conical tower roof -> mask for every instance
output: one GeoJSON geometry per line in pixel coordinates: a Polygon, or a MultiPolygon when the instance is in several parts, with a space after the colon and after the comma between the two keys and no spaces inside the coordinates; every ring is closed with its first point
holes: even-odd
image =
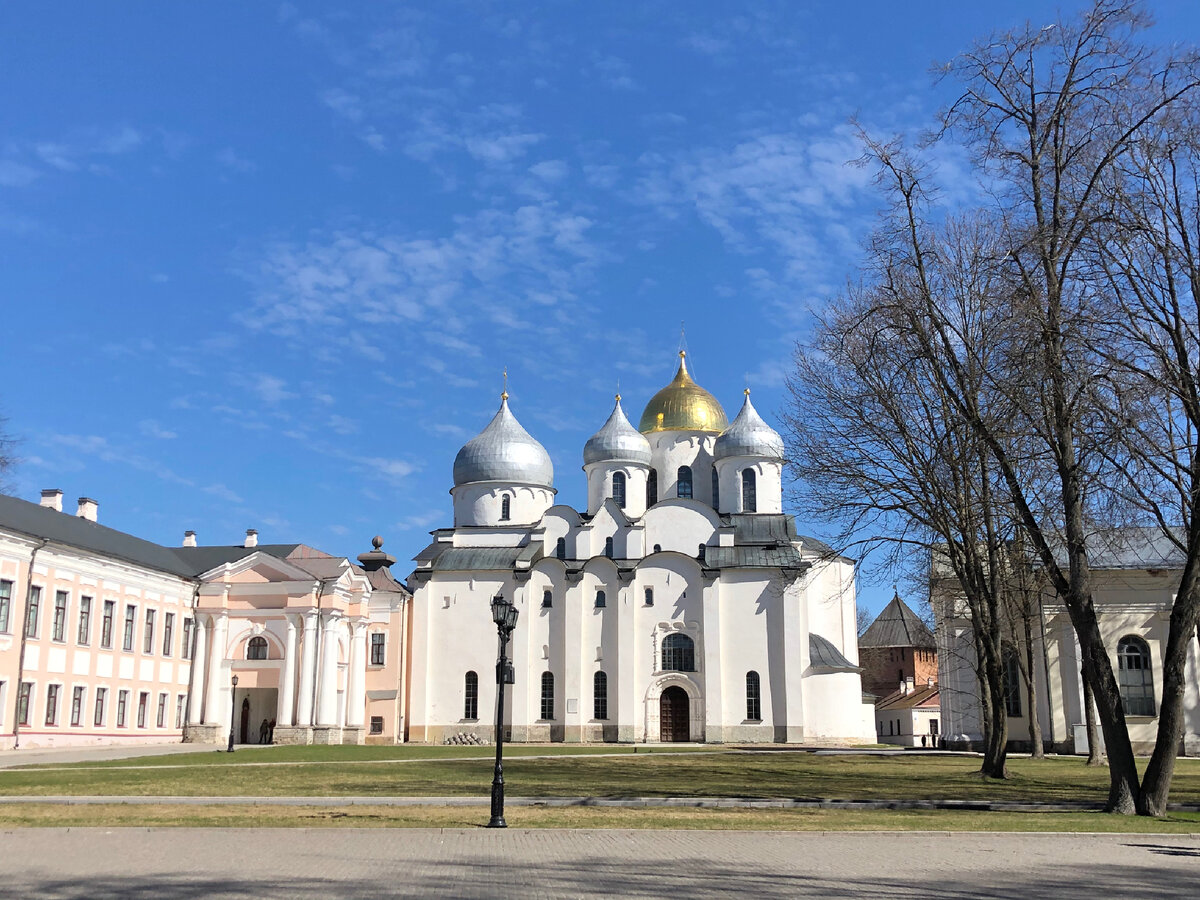
{"type": "Polygon", "coordinates": [[[653,457],[648,440],[638,431],[633,428],[624,413],[620,402],[622,397],[617,393],[615,406],[609,418],[599,431],[588,440],[584,449],[584,465],[600,462],[613,461],[631,462],[642,465],[649,465],[653,457]]]}
{"type": "Polygon", "coordinates": [[[858,640],[858,647],[913,647],[929,649],[936,649],[936,642],[933,634],[928,627],[896,593],[892,599],[858,640]]]}
{"type": "Polygon", "coordinates": [[[453,478],[455,487],[466,483],[492,481],[537,485],[547,487],[553,487],[553,466],[546,449],[523,428],[509,409],[507,392],[504,392],[499,410],[483,431],[460,449],[454,461],[453,478]]]}
{"type": "Polygon", "coordinates": [[[686,351],[680,351],[680,362],[674,379],[651,398],[641,417],[638,430],[644,434],[662,431],[695,431],[719,433],[727,428],[728,422],[725,412],[715,397],[692,379],[686,365],[686,351]]]}
{"type": "Polygon", "coordinates": [[[784,445],[781,436],[762,419],[753,406],[750,400],[750,392],[747,387],[742,409],[734,421],[715,441],[714,452],[715,459],[741,456],[760,457],[782,460],[784,456],[784,445]]]}

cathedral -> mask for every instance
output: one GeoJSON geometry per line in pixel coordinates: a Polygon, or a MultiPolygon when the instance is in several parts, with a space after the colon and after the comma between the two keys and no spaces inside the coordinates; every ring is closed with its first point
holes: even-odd
{"type": "Polygon", "coordinates": [[[717,399],[692,379],[682,351],[676,376],[647,403],[636,430],[625,415],[619,394],[610,417],[582,448],[588,507],[582,511],[556,504],[553,465],[544,447],[522,427],[510,409],[506,392],[492,421],[460,450],[453,465],[453,527],[435,530],[408,582],[413,591],[407,739],[437,743],[460,733],[492,738],[496,698],[497,635],[489,607],[494,596],[505,596],[520,610],[509,652],[516,678],[505,696],[504,728],[511,741],[622,742],[670,741],[846,744],[875,742],[873,707],[864,701],[857,661],[854,564],[814,539],[797,535],[793,519],[782,511],[783,441],[746,398],[732,424],[717,399]]]}

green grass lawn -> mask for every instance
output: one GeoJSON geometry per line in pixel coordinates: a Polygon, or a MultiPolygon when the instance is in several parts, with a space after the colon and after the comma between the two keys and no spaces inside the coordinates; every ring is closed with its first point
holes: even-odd
{"type": "MultiPolygon", "coordinates": [[[[683,754],[627,748],[617,756],[596,756],[619,748],[524,747],[506,749],[505,777],[509,796],[536,797],[589,796],[604,798],[655,797],[697,797],[920,800],[925,799],[999,800],[1034,802],[1075,801],[1103,802],[1107,793],[1107,769],[1086,767],[1079,758],[1010,759],[1011,778],[1002,782],[980,780],[977,759],[960,757],[890,756],[822,756],[800,752],[741,752],[719,749],[683,754]]],[[[214,752],[62,767],[0,770],[0,794],[14,796],[61,795],[211,796],[485,796],[491,781],[491,748],[415,747],[280,748],[229,755],[214,752]]],[[[1175,802],[1200,803],[1200,759],[1178,762],[1171,799],[1175,802]]]]}
{"type": "MultiPolygon", "coordinates": [[[[509,807],[505,810],[509,828],[618,828],[783,831],[966,831],[1200,833],[1200,813],[1175,813],[1160,819],[1109,816],[1101,813],[1031,813],[894,810],[879,811],[681,808],[649,809],[509,807]]],[[[489,820],[487,807],[426,807],[406,808],[359,806],[336,809],[320,807],[187,806],[165,804],[137,805],[55,806],[26,804],[0,807],[0,827],[372,827],[480,828],[489,820]]]]}

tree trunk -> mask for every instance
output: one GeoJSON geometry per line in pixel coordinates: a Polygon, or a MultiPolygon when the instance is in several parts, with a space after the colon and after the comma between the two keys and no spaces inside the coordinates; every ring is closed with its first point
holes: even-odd
{"type": "Polygon", "coordinates": [[[1166,813],[1170,785],[1184,725],[1184,696],[1187,688],[1186,671],[1188,648],[1200,611],[1200,584],[1194,564],[1188,564],[1181,582],[1181,590],[1172,609],[1167,642],[1163,654],[1162,677],[1162,698],[1155,747],[1143,779],[1139,812],[1143,815],[1160,816],[1166,813]]]}
{"type": "Polygon", "coordinates": [[[1096,710],[1106,747],[1110,777],[1110,791],[1104,810],[1123,815],[1137,814],[1140,794],[1140,783],[1117,682],[1101,637],[1093,610],[1092,615],[1077,629],[1083,656],[1085,678],[1090,677],[1096,703],[1096,710]]]}
{"type": "Polygon", "coordinates": [[[1081,668],[1080,674],[1083,690],[1083,700],[1088,748],[1087,766],[1101,766],[1105,764],[1099,741],[1099,730],[1096,717],[1093,692],[1085,671],[1081,668]]]}
{"type": "Polygon", "coordinates": [[[1008,737],[1007,728],[1007,712],[1004,694],[1004,684],[999,647],[985,649],[984,669],[987,692],[989,696],[988,709],[988,726],[985,736],[984,756],[980,772],[985,777],[1002,779],[1009,777],[1006,766],[1008,737]]]}
{"type": "Polygon", "coordinates": [[[1023,617],[1025,648],[1025,664],[1023,671],[1026,688],[1026,694],[1028,729],[1032,759],[1044,759],[1045,755],[1038,712],[1038,697],[1034,645],[1030,617],[1027,613],[1023,617]]]}

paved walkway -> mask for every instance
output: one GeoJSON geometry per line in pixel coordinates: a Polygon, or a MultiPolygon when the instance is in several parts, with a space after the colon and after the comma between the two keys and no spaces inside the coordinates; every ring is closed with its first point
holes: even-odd
{"type": "Polygon", "coordinates": [[[469,898],[686,897],[701,900],[738,895],[759,898],[971,898],[1092,900],[1096,897],[1194,897],[1200,873],[1200,838],[1132,835],[875,833],[803,834],[756,832],[583,830],[272,829],[129,829],[25,829],[0,833],[0,896],[68,900],[124,898],[286,898],[449,897],[469,898]]]}
{"type": "Polygon", "coordinates": [[[175,742],[160,744],[128,745],[109,745],[90,747],[76,747],[10,750],[0,751],[0,769],[31,765],[101,761],[196,752],[217,749],[212,745],[185,744],[175,742]]]}

